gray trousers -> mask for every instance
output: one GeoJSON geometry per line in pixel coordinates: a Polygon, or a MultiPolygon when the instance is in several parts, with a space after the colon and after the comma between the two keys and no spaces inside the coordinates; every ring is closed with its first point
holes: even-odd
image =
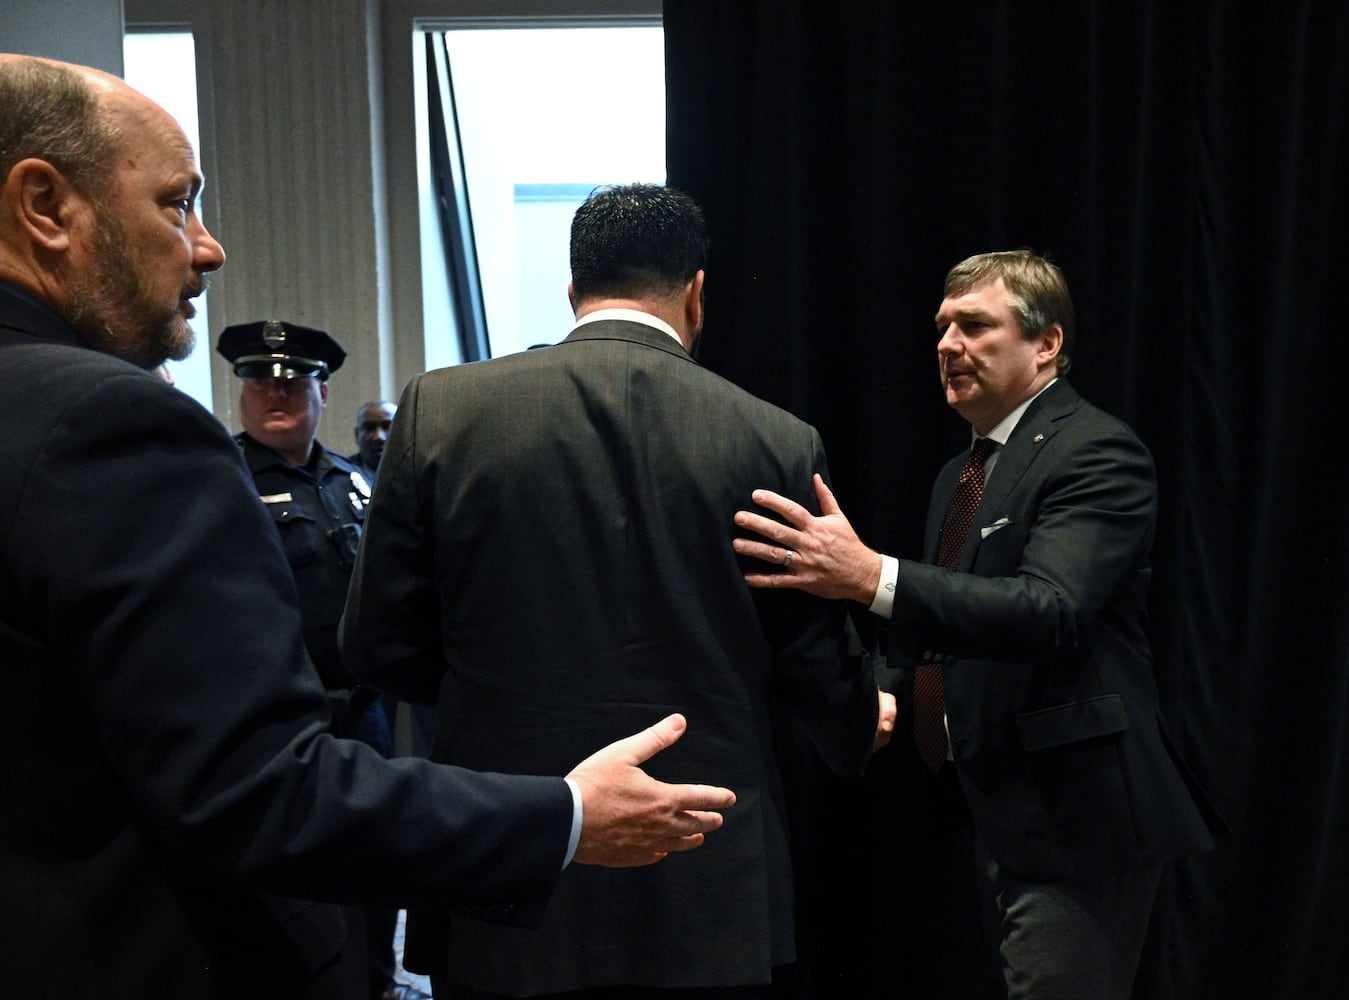
{"type": "Polygon", "coordinates": [[[976,835],[974,846],[978,876],[984,891],[985,915],[999,950],[1009,1000],[1129,1000],[1161,873],[1161,866],[1064,882],[1022,882],[1001,870],[976,835]]]}

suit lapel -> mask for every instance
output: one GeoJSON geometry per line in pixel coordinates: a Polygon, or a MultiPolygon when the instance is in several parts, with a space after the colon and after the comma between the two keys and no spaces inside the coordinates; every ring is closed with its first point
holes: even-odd
{"type": "MultiPolygon", "coordinates": [[[[996,520],[1002,507],[1021,482],[1041,451],[1057,432],[1060,420],[1072,414],[1080,403],[1080,398],[1070,384],[1062,379],[1043,393],[1027,410],[998,454],[997,464],[984,490],[958,563],[959,569],[967,569],[972,563],[982,537],[980,529],[996,520]]],[[[934,496],[937,500],[929,512],[924,558],[929,562],[935,562],[941,524],[961,469],[967,456],[966,451],[942,469],[934,496]]]]}
{"type": "Polygon", "coordinates": [[[1057,432],[1060,420],[1070,415],[1078,406],[1080,398],[1066,381],[1061,380],[1043,393],[1027,410],[1000,452],[995,470],[988,483],[975,515],[974,528],[987,524],[996,519],[998,511],[1023,478],[1044,447],[1057,432]]]}

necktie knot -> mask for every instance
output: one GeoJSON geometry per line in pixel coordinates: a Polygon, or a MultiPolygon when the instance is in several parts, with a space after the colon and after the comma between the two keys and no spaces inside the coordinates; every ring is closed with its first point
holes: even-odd
{"type": "Polygon", "coordinates": [[[982,466],[996,446],[996,442],[992,438],[981,437],[976,439],[972,446],[968,462],[982,466]]]}

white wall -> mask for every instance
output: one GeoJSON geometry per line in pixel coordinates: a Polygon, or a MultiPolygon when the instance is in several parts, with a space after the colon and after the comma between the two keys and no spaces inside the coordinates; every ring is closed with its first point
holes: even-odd
{"type": "Polygon", "coordinates": [[[122,42],[123,26],[122,0],[6,0],[0,19],[0,51],[45,57],[91,66],[119,75],[123,72],[122,42]]]}
{"type": "Polygon", "coordinates": [[[661,0],[123,0],[7,0],[0,24],[0,49],[27,51],[121,71],[121,13],[127,23],[188,27],[196,38],[203,172],[208,183],[201,202],[204,221],[226,248],[227,266],[211,280],[209,338],[203,330],[199,350],[212,350],[212,383],[216,414],[236,431],[238,384],[212,347],[225,325],[276,316],[329,330],[350,353],[344,368],[333,378],[321,440],[339,451],[348,448],[356,406],[368,398],[394,397],[424,365],[422,285],[413,100],[413,31],[421,20],[567,17],[580,21],[635,13],[659,15],[661,0]]]}
{"type": "Polygon", "coordinates": [[[237,430],[238,383],[213,348],[221,329],[231,324],[275,317],[330,331],[348,351],[347,363],[330,381],[330,399],[319,439],[337,451],[348,452],[356,408],[362,401],[394,393],[395,375],[380,356],[386,332],[387,292],[380,277],[383,237],[376,225],[369,3],[365,0],[211,0],[127,0],[126,23],[188,27],[195,36],[201,117],[204,221],[226,249],[226,266],[210,282],[210,340],[198,348],[212,350],[214,411],[233,430],[237,430]]]}

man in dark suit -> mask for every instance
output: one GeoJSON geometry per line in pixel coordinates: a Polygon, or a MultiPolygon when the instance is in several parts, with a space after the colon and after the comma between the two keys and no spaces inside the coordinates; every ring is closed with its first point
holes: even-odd
{"type": "Polygon", "coordinates": [[[738,805],[699,864],[674,863],[625,881],[566,871],[541,928],[530,931],[452,915],[408,962],[430,961],[436,996],[525,996],[622,988],[623,997],[763,992],[774,967],[794,959],[792,894],[781,780],[774,757],[770,713],[775,698],[788,707],[836,772],[859,775],[894,707],[859,661],[844,657],[844,605],[799,594],[752,592],[728,544],[735,507],[750,483],[768,480],[784,491],[826,471],[823,447],[815,429],[699,367],[691,357],[702,326],[706,232],[699,207],[680,192],[650,184],[596,190],[578,210],[572,224],[570,297],[578,324],[558,346],[422,375],[406,388],[381,466],[343,624],[343,654],[370,682],[415,700],[438,699],[437,759],[496,770],[547,774],[579,746],[685,705],[698,729],[661,763],[669,774],[699,773],[736,786],[738,805]]]}
{"type": "MultiPolygon", "coordinates": [[[[1210,849],[1220,825],[1163,731],[1146,628],[1146,607],[1156,507],[1155,477],[1149,453],[1127,426],[1082,400],[1066,380],[1074,314],[1066,284],[1057,267],[1027,251],[971,257],[950,271],[936,319],[941,377],[948,403],[971,424],[976,442],[940,471],[929,508],[923,563],[883,556],[861,543],[823,482],[815,481],[823,517],[769,490],[752,497],[788,524],[742,510],[736,522],[771,541],[736,541],[736,551],[773,563],[791,563],[782,572],[749,574],[755,587],[790,588],[858,601],[891,622],[890,687],[901,692],[915,742],[894,747],[945,810],[913,810],[941,828],[973,833],[960,864],[973,865],[979,902],[960,902],[971,915],[986,910],[1005,981],[995,992],[1012,997],[1127,998],[1163,861],[1210,849]],[[919,764],[925,717],[934,722],[933,752],[919,764]],[[966,496],[966,522],[956,518],[966,496]]],[[[934,932],[927,955],[940,955],[959,935],[953,926],[921,917],[930,901],[919,892],[896,904],[934,932]]],[[[917,995],[985,995],[956,976],[917,995]]],[[[914,893],[932,860],[919,858],[898,891],[914,893]]]]}
{"type": "Polygon", "coordinates": [[[330,998],[348,995],[333,966],[345,933],[335,907],[299,899],[386,905],[460,903],[526,916],[544,906],[566,861],[643,865],[698,844],[719,818],[696,810],[730,805],[729,791],[658,784],[635,766],[681,734],[678,717],[586,760],[567,779],[476,774],[419,760],[386,761],[366,745],[333,737],[323,688],[305,653],[294,584],[277,538],[233,442],[208,411],[148,372],[192,349],[191,303],[225,255],[194,212],[201,181],[188,140],[167,113],[114,77],[91,69],[0,54],[0,393],[11,419],[0,449],[0,756],[0,975],[6,996],[133,998],[330,998]]]}

